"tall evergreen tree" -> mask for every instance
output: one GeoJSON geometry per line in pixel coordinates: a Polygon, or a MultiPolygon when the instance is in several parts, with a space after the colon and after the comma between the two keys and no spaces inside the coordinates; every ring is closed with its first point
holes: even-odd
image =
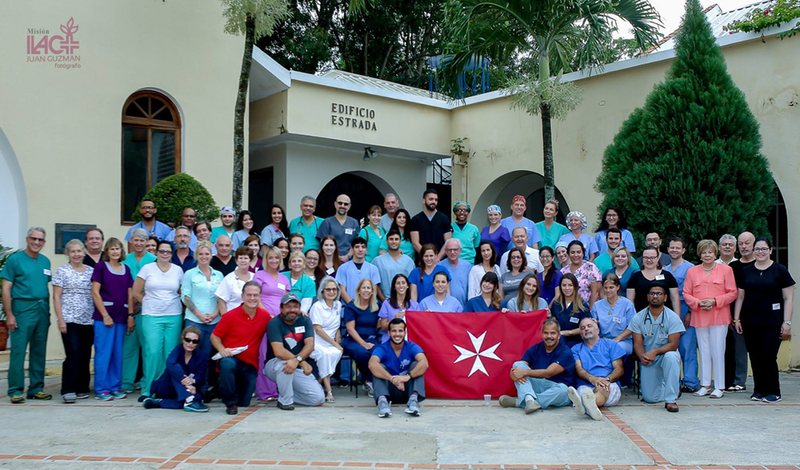
{"type": "Polygon", "coordinates": [[[619,206],[628,216],[629,225],[639,234],[654,230],[664,235],[673,234],[682,236],[692,243],[704,238],[716,239],[724,233],[737,233],[746,229],[758,234],[767,234],[766,216],[774,200],[773,179],[762,151],[758,124],[748,107],[743,94],[736,86],[728,73],[724,59],[698,0],[687,0],[685,17],[677,37],[676,58],[663,82],[657,85],[647,98],[644,107],[635,110],[623,124],[620,131],[605,152],[602,171],[597,180],[596,189],[605,195],[598,212],[602,214],[607,206],[619,206]]]}

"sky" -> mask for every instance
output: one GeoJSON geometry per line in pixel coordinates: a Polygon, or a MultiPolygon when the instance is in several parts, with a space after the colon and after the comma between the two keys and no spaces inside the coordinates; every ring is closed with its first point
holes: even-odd
{"type": "MultiPolygon", "coordinates": [[[[662,22],[664,23],[663,34],[668,34],[675,30],[680,24],[681,18],[684,12],[685,5],[683,0],[650,0],[650,2],[662,16],[662,22]]],[[[754,3],[758,0],[701,0],[701,4],[704,8],[714,4],[719,5],[723,11],[728,11],[754,3]]]]}

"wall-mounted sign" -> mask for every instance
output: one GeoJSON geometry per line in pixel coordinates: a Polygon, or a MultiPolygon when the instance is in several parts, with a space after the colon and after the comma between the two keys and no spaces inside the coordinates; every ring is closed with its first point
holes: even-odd
{"type": "Polygon", "coordinates": [[[75,38],[79,27],[71,16],[65,24],[61,24],[59,28],[62,34],[54,34],[47,28],[33,27],[27,28],[26,43],[26,63],[52,63],[55,68],[67,70],[81,68],[80,56],[77,52],[80,46],[79,41],[75,38]]]}
{"type": "Polygon", "coordinates": [[[331,124],[335,126],[347,127],[348,128],[373,131],[377,131],[375,119],[376,114],[374,109],[333,102],[331,104],[331,124]]]}

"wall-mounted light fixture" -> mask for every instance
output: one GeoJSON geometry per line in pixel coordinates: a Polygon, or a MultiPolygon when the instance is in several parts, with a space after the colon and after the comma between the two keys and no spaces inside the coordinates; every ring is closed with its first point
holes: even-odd
{"type": "Polygon", "coordinates": [[[372,159],[376,158],[377,154],[371,147],[365,147],[363,156],[363,160],[366,161],[372,160],[372,159]]]}

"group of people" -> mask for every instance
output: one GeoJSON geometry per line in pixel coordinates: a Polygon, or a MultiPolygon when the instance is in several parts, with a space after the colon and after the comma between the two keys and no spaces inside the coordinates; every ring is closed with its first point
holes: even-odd
{"type": "Polygon", "coordinates": [[[738,237],[740,259],[735,260],[736,237],[724,234],[719,243],[704,239],[697,244],[698,266],[684,260],[686,242],[672,237],[664,254],[658,233],[649,233],[639,258],[622,210],[608,208],[595,235],[586,233],[587,217],[575,210],[566,215],[567,226],[557,223],[558,201],[548,201],[538,224],[526,217],[526,198],[515,195],[507,218],[497,204],[487,208],[487,225],[480,229],[469,221],[471,206],[462,200],[453,205],[453,222],[438,207],[438,193],[430,188],[422,195],[423,210],[412,217],[393,194],[386,194],[383,207],[370,207],[364,227],[349,215],[350,197],[337,195],[333,217],[315,217],[316,200],[308,195],[300,201],[301,215],[289,222],[281,205],[272,205],[269,224],[257,233],[251,212],[222,207],[219,227],[197,220],[195,210],[186,207],[174,229],[157,220],[156,202],[143,199],[138,207],[142,220],[130,228],[124,240],[105,238],[100,227],[88,230],[84,242],[72,240],[65,245],[66,263],[51,276],[49,260],[40,252],[45,241],[44,228],[29,229],[26,249],[11,256],[2,272],[4,305],[13,339],[8,393],[12,403],[51,398],[43,389],[43,369],[49,311],[48,282],[53,283],[53,305],[66,352],[61,395],[66,404],[89,396],[91,350],[94,346],[94,396],[101,400],[123,399],[139,387],[144,407],[207,411],[206,400],[220,396],[230,414],[249,403],[254,390],[258,400],[276,400],[280,409],[334,402],[332,384],[344,354],[354,361],[368,394],[374,397],[381,416],[391,416],[388,401],[408,400],[407,413],[418,415],[427,360],[419,347],[405,340],[405,313],[410,310],[437,312],[549,311],[543,338],[510,373],[521,390],[515,403],[528,411],[569,402],[595,418],[595,408],[619,399],[617,381],[629,379],[634,356],[640,364],[644,400],[666,402],[668,411],[677,411],[677,395],[682,391],[719,399],[727,391],[744,391],[749,350],[754,376],[753,400],[780,401],[776,358],[781,336],[790,332],[794,281],[784,267],[772,261],[770,241],[745,232],[738,237]],[[21,362],[30,343],[30,384],[25,395],[21,362]],[[560,364],[542,368],[539,354],[560,364]],[[565,385],[545,389],[540,379],[565,385]],[[698,377],[697,349],[703,373],[698,377]]]}

